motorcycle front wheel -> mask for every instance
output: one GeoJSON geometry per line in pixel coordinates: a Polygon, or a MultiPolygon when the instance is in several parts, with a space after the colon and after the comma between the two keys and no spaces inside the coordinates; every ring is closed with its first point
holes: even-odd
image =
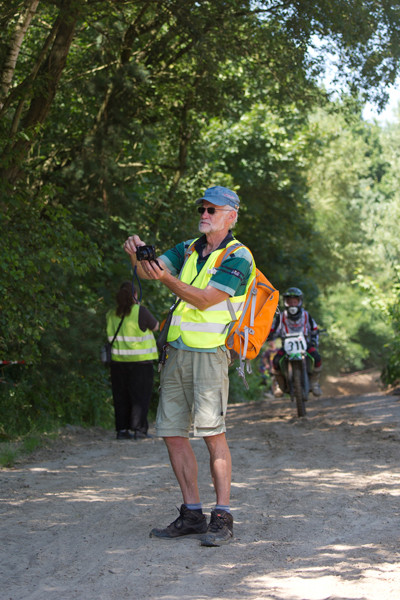
{"type": "Polygon", "coordinates": [[[304,401],[303,387],[302,382],[302,362],[296,362],[292,364],[293,372],[293,381],[294,393],[296,400],[297,412],[299,417],[304,417],[306,414],[306,409],[304,401]]]}

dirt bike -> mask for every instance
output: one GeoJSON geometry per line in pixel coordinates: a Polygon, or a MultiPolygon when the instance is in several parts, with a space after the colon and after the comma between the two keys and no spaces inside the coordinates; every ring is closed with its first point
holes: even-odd
{"type": "Polygon", "coordinates": [[[279,362],[280,369],[285,378],[286,388],[290,396],[292,402],[296,400],[297,413],[300,418],[306,415],[306,407],[305,403],[308,399],[310,388],[309,372],[313,372],[314,360],[307,352],[307,344],[303,334],[294,333],[296,334],[288,334],[283,341],[283,348],[285,352],[279,362]]]}

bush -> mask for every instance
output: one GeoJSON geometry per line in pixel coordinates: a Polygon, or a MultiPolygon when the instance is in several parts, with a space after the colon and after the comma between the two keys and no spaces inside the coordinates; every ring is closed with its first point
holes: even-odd
{"type": "Polygon", "coordinates": [[[235,361],[229,370],[229,379],[230,383],[229,392],[229,402],[234,403],[254,401],[259,401],[263,399],[263,393],[265,389],[261,375],[258,370],[257,360],[253,360],[251,364],[253,373],[249,374],[246,373],[246,380],[250,389],[246,389],[241,377],[239,377],[236,369],[238,365],[238,361],[235,361]]]}
{"type": "Polygon", "coordinates": [[[389,308],[389,313],[391,322],[393,329],[393,338],[386,346],[388,353],[388,357],[381,376],[383,381],[388,384],[394,384],[400,380],[400,283],[395,283],[394,288],[394,299],[389,308]]]}
{"type": "Polygon", "coordinates": [[[60,367],[59,371],[52,371],[50,378],[48,370],[45,377],[41,372],[40,367],[26,367],[23,374],[19,375],[17,381],[10,380],[1,387],[0,439],[9,440],[35,432],[51,431],[67,424],[72,424],[86,426],[100,426],[108,428],[113,427],[113,410],[108,373],[101,365],[92,367],[90,371],[86,376],[79,372],[60,367]]]}

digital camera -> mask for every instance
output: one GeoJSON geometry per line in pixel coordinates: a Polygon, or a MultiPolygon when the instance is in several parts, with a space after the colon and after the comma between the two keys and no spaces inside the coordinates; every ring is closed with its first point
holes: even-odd
{"type": "Polygon", "coordinates": [[[151,245],[144,245],[142,246],[137,246],[137,251],[136,253],[138,262],[139,261],[154,261],[161,270],[163,270],[163,269],[160,264],[156,258],[155,251],[155,246],[151,245]]]}
{"type": "Polygon", "coordinates": [[[144,246],[139,246],[138,245],[136,254],[137,256],[137,260],[140,261],[144,260],[151,261],[155,261],[156,259],[155,250],[155,246],[151,245],[142,245],[144,246]]]}

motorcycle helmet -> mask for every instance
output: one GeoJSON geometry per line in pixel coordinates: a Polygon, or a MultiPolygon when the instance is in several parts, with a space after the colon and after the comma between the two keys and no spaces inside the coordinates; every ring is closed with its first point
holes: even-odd
{"type": "Polygon", "coordinates": [[[285,291],[283,295],[285,308],[292,319],[298,319],[300,316],[302,311],[303,295],[302,291],[298,288],[294,287],[290,287],[285,291]],[[292,297],[298,298],[299,302],[297,306],[290,306],[288,302],[288,298],[294,298],[292,297]]]}

